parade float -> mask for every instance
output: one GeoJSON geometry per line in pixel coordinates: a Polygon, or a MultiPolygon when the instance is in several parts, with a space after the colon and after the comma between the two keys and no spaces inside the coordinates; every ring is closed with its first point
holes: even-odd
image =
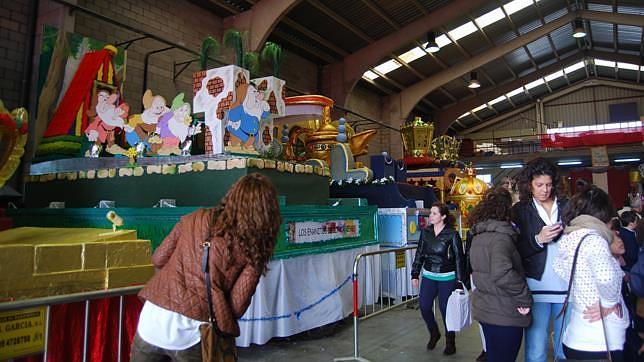
{"type": "MultiPolygon", "coordinates": [[[[248,69],[235,65],[205,69],[194,74],[192,103],[182,93],[167,98],[151,89],[129,98],[143,103],[141,113],[132,112],[123,94],[122,49],[86,39],[64,42],[67,33],[48,38],[54,54],[76,54],[65,61],[51,55],[51,64],[40,64],[46,71],[39,104],[50,111],[38,110],[38,117],[47,117],[37,148],[36,157],[25,178],[24,208],[8,211],[15,228],[5,231],[5,250],[13,249],[5,268],[21,260],[31,260],[2,279],[3,302],[143,284],[152,273],[149,256],[181,217],[200,207],[214,206],[239,177],[256,171],[270,178],[279,192],[282,223],[273,258],[245,315],[240,319],[241,335],[236,342],[241,346],[266,343],[271,337],[292,335],[342,319],[352,311],[351,264],[357,254],[377,248],[377,208],[355,198],[339,200],[329,198],[330,172],[369,179],[371,170],[354,164],[354,155],[366,152],[366,145],[373,132],[356,134],[346,122],[329,118],[333,101],[325,97],[285,98],[285,82],[275,77],[252,78],[248,69]],[[111,212],[122,220],[122,230],[112,231],[111,212]],[[33,280],[31,291],[16,287],[21,280],[33,280]],[[57,276],[48,282],[40,281],[47,272],[57,276]],[[130,268],[128,273],[115,274],[117,268],[130,268]],[[66,51],[68,46],[76,46],[78,50],[66,51]],[[303,104],[316,109],[302,110],[303,104]]],[[[60,331],[82,324],[84,302],[51,308],[50,327],[60,331]]],[[[63,342],[65,335],[50,334],[48,360],[76,360],[79,355],[77,340],[63,342]]],[[[103,342],[90,336],[89,353],[94,354],[106,345],[116,350],[117,332],[112,322],[91,327],[90,334],[110,339],[103,342]]],[[[131,340],[141,304],[134,295],[125,300],[124,340],[131,340]]],[[[92,302],[90,314],[114,315],[114,298],[92,302]]]]}

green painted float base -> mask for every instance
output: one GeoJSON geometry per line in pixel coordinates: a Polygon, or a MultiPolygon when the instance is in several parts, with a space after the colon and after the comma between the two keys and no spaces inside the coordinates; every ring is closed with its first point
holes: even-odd
{"type": "MultiPolygon", "coordinates": [[[[376,206],[366,206],[361,202],[353,202],[347,202],[334,206],[320,205],[290,205],[281,207],[281,215],[283,220],[273,258],[278,259],[314,254],[327,253],[339,250],[354,248],[378,243],[376,223],[377,211],[376,206]],[[353,238],[338,239],[312,243],[294,244],[289,243],[286,235],[285,226],[288,222],[317,221],[321,222],[348,219],[358,220],[360,225],[360,236],[353,238]]],[[[13,219],[15,227],[28,226],[53,227],[74,227],[111,228],[111,224],[104,215],[111,209],[86,208],[47,209],[36,209],[7,210],[7,215],[13,219]]],[[[113,210],[124,219],[123,229],[130,229],[137,230],[139,238],[151,240],[155,249],[178,221],[180,217],[193,211],[197,207],[178,207],[176,208],[117,208],[113,210]]],[[[202,192],[201,197],[207,197],[202,192]]]]}
{"type": "Polygon", "coordinates": [[[152,207],[161,199],[175,199],[177,206],[202,206],[207,207],[217,204],[234,182],[244,175],[255,172],[263,174],[270,178],[280,194],[286,198],[287,204],[326,204],[329,194],[328,178],[312,174],[300,174],[280,172],[274,169],[239,168],[227,170],[193,172],[173,175],[149,174],[138,176],[70,180],[66,179],[58,179],[46,182],[27,182],[26,187],[26,207],[31,208],[48,207],[51,201],[64,201],[67,208],[83,208],[97,206],[100,200],[114,200],[117,207],[152,207]]]}

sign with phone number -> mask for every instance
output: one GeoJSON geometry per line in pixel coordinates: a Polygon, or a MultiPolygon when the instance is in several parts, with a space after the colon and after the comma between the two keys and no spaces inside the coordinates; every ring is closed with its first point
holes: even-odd
{"type": "Polygon", "coordinates": [[[33,354],[44,350],[45,321],[46,307],[40,307],[16,311],[0,312],[0,361],[12,358],[33,354]]]}

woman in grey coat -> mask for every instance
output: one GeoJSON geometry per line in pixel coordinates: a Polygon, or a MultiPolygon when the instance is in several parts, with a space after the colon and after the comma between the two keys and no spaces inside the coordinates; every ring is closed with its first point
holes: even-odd
{"type": "Polygon", "coordinates": [[[521,345],[524,329],[531,323],[530,310],[532,303],[532,298],[527,285],[520,256],[515,245],[518,234],[510,221],[510,211],[512,200],[510,193],[502,187],[496,187],[488,191],[483,201],[476,206],[469,218],[473,238],[470,253],[473,280],[476,287],[473,293],[472,308],[472,316],[482,325],[487,347],[487,357],[489,362],[515,361],[521,345]]]}

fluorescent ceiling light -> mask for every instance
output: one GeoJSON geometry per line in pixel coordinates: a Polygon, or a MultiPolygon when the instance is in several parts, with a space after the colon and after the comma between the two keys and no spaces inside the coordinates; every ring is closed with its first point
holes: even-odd
{"type": "Polygon", "coordinates": [[[440,49],[436,41],[436,39],[435,32],[431,31],[427,33],[427,41],[424,45],[424,49],[425,48],[427,52],[432,53],[438,52],[440,49]]]}
{"type": "Polygon", "coordinates": [[[572,36],[575,38],[582,38],[586,36],[587,34],[584,28],[584,24],[582,20],[577,18],[574,22],[574,27],[572,36]]]}
{"type": "Polygon", "coordinates": [[[525,91],[523,87],[520,87],[506,94],[506,95],[508,98],[512,97],[521,93],[524,93],[525,91]]]}
{"type": "Polygon", "coordinates": [[[505,16],[501,8],[497,8],[475,19],[476,24],[481,28],[483,28],[500,20],[504,18],[505,16]]]}
{"type": "Polygon", "coordinates": [[[477,77],[477,73],[475,72],[471,72],[470,75],[470,81],[468,85],[468,88],[472,88],[472,89],[481,87],[481,83],[479,81],[477,77]]]}
{"type": "Polygon", "coordinates": [[[582,161],[561,161],[556,164],[560,166],[577,165],[581,165],[582,163],[582,161]]]}
{"type": "Polygon", "coordinates": [[[499,167],[502,169],[520,168],[524,167],[523,166],[522,164],[503,164],[499,167]]]}
{"type": "Polygon", "coordinates": [[[476,167],[473,169],[478,170],[482,170],[486,168],[482,167],[476,167]]]}
{"type": "Polygon", "coordinates": [[[508,15],[510,15],[519,11],[533,4],[532,0],[514,0],[503,6],[504,10],[506,11],[508,15]]]}
{"type": "Polygon", "coordinates": [[[525,85],[525,88],[529,90],[530,89],[534,88],[545,83],[545,81],[541,78],[538,79],[525,85]]]}
{"type": "Polygon", "coordinates": [[[387,61],[374,68],[375,69],[379,72],[385,74],[394,70],[400,67],[402,65],[393,59],[391,59],[387,61]]]}
{"type": "MultiPolygon", "coordinates": [[[[399,56],[400,59],[407,63],[410,63],[415,60],[420,58],[426,54],[424,50],[423,51],[420,47],[416,47],[404,53],[399,56]]],[[[427,42],[422,46],[426,47],[427,42]]]]}
{"type": "Polygon", "coordinates": [[[473,22],[470,21],[466,23],[448,32],[448,33],[454,41],[456,41],[464,37],[477,31],[478,30],[477,28],[473,22]]]}
{"type": "Polygon", "coordinates": [[[545,79],[545,81],[549,82],[553,80],[557,79],[564,76],[564,74],[563,70],[561,70],[559,71],[546,76],[545,79]]]}
{"type": "Polygon", "coordinates": [[[367,78],[368,79],[373,80],[379,77],[378,76],[378,75],[373,72],[369,70],[370,71],[366,71],[363,75],[363,78],[367,78]]]}
{"type": "Polygon", "coordinates": [[[614,162],[622,163],[627,162],[639,162],[640,160],[640,158],[626,158],[622,159],[615,159],[614,162]]]}
{"type": "Polygon", "coordinates": [[[567,74],[569,74],[584,67],[585,65],[584,61],[580,61],[580,62],[574,64],[568,67],[564,68],[564,72],[567,74]]]}

